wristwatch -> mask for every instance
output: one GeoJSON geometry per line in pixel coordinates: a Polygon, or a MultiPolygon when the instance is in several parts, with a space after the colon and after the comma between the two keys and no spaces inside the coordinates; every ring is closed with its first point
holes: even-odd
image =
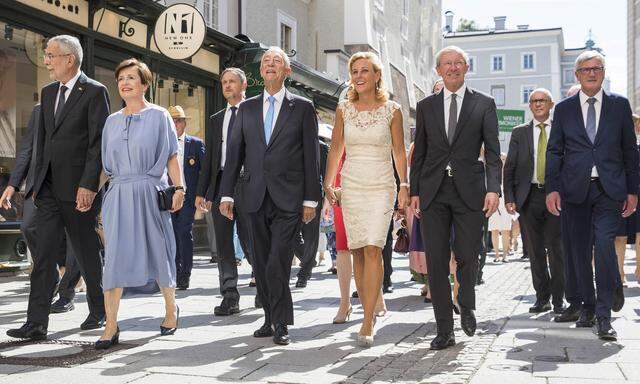
{"type": "Polygon", "coordinates": [[[180,190],[184,193],[186,193],[186,188],[185,190],[184,186],[174,186],[174,188],[176,191],[180,190]]]}

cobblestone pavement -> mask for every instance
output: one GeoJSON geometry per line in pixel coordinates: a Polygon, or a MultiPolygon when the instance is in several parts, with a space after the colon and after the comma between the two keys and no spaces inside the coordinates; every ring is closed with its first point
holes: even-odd
{"type": "MultiPolygon", "coordinates": [[[[213,317],[213,306],[219,304],[217,270],[205,256],[197,256],[190,289],[177,294],[181,310],[180,329],[173,337],[159,337],[158,327],[164,314],[161,295],[127,297],[122,301],[120,315],[121,342],[130,347],[100,356],[96,359],[70,368],[3,364],[3,358],[55,356],[77,353],[82,349],[65,342],[93,342],[100,336],[100,330],[82,331],[77,329],[88,313],[83,294],[78,295],[74,312],[51,315],[49,337],[60,341],[53,344],[0,346],[0,383],[62,382],[67,383],[205,383],[228,382],[321,383],[337,382],[354,383],[400,382],[405,383],[550,383],[640,383],[640,289],[632,275],[632,253],[628,252],[628,275],[631,281],[626,291],[627,301],[623,310],[615,316],[614,326],[620,335],[619,343],[601,343],[589,329],[579,329],[551,322],[551,314],[530,315],[527,310],[534,300],[528,263],[519,261],[519,254],[508,264],[488,262],[485,268],[485,284],[477,288],[478,333],[468,338],[461,330],[456,316],[456,346],[443,351],[429,351],[428,346],[435,332],[435,322],[430,304],[425,304],[419,294],[420,285],[409,282],[408,262],[406,257],[395,255],[393,280],[396,288],[393,294],[385,295],[389,313],[378,321],[374,348],[362,349],[354,344],[363,314],[357,300],[353,299],[354,313],[349,323],[337,326],[331,323],[339,302],[336,276],[326,273],[327,265],[316,267],[313,278],[306,289],[293,289],[296,325],[289,329],[294,343],[286,347],[274,345],[270,339],[255,339],[250,334],[262,324],[262,312],[253,308],[254,289],[248,287],[250,269],[246,264],[241,269],[241,314],[229,317],[213,317]]],[[[20,325],[24,320],[29,283],[26,276],[0,277],[0,343],[7,341],[4,330],[20,325]]]]}

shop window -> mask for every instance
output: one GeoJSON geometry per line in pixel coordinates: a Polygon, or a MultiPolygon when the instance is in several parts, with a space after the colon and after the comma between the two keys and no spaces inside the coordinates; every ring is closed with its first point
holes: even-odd
{"type": "Polygon", "coordinates": [[[153,101],[156,104],[166,108],[177,105],[182,106],[185,111],[186,115],[190,117],[187,123],[187,134],[198,137],[204,140],[205,128],[205,89],[202,87],[183,80],[161,76],[154,74],[154,86],[152,91],[153,101]]]}
{"type": "Polygon", "coordinates": [[[118,111],[124,107],[123,101],[119,93],[115,76],[115,71],[110,69],[105,68],[100,66],[96,66],[94,76],[95,80],[103,84],[107,88],[109,95],[110,105],[110,109],[111,113],[118,111]]]}
{"type": "MultiPolygon", "coordinates": [[[[0,31],[4,31],[4,36],[0,35],[0,194],[7,186],[10,173],[13,169],[17,153],[22,143],[22,137],[27,133],[27,127],[33,107],[39,102],[41,88],[51,82],[48,72],[43,64],[44,49],[46,45],[45,36],[36,33],[4,22],[0,22],[0,31]]],[[[8,210],[0,208],[0,227],[11,222],[21,221],[24,197],[22,193],[17,193],[12,201],[12,208],[8,210]]],[[[0,261],[4,257],[0,251],[0,261]]]]}

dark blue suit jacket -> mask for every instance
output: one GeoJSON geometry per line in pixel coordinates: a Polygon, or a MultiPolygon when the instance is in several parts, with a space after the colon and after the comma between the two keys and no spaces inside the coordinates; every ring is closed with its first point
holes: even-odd
{"type": "Polygon", "coordinates": [[[183,170],[186,187],[186,194],[184,202],[184,207],[195,207],[195,200],[199,173],[204,160],[205,148],[203,141],[199,138],[188,135],[185,135],[184,155],[183,164],[183,170]]]}
{"type": "Polygon", "coordinates": [[[595,164],[604,192],[613,200],[624,201],[628,194],[637,194],[640,180],[639,171],[639,158],[630,105],[627,99],[619,95],[604,92],[597,133],[593,144],[587,134],[580,104],[579,94],[562,101],[556,105],[546,155],[546,193],[559,191],[562,199],[570,203],[580,204],[587,198],[592,168],[595,164]]]}

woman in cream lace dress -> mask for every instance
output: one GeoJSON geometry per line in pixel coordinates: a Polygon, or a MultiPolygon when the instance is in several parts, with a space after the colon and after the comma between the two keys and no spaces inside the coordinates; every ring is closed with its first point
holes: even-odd
{"type": "Polygon", "coordinates": [[[382,68],[379,58],[371,52],[360,52],[353,55],[349,60],[350,82],[347,100],[340,102],[337,110],[325,179],[325,190],[330,201],[341,205],[345,224],[348,245],[353,255],[356,286],[363,306],[364,318],[358,337],[358,345],[370,347],[373,343],[373,330],[375,319],[375,308],[382,282],[383,268],[381,251],[385,244],[388,230],[393,214],[396,197],[396,185],[393,171],[392,154],[401,183],[398,198],[398,208],[403,209],[409,203],[402,115],[399,104],[388,100],[388,94],[382,85],[382,68]],[[333,185],[342,152],[346,150],[346,158],[341,172],[342,182],[340,198],[338,203],[333,185]]]}

